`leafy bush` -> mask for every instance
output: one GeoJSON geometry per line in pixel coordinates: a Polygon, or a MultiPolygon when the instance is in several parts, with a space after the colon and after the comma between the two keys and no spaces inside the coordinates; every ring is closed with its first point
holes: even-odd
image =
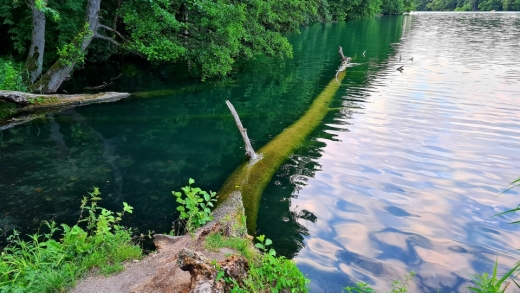
{"type": "Polygon", "coordinates": [[[8,90],[23,91],[27,91],[28,89],[23,80],[23,67],[9,59],[0,59],[0,90],[8,90]]]}
{"type": "Polygon", "coordinates": [[[130,231],[118,225],[124,213],[132,213],[132,207],[125,203],[122,212],[115,213],[100,207],[96,204],[101,200],[99,190],[94,187],[94,191],[82,200],[80,217],[76,225],[71,227],[65,224],[58,228],[54,222],[43,222],[50,232],[43,234],[37,233],[29,236],[29,241],[21,239],[19,232],[15,231],[9,238],[11,244],[3,250],[0,256],[0,292],[65,292],[67,288],[73,285],[76,280],[93,268],[97,268],[101,274],[109,274],[123,270],[122,262],[129,259],[139,258],[142,253],[140,247],[132,244],[130,231]],[[58,241],[53,238],[57,232],[62,232],[62,238],[58,241]],[[80,228],[80,223],[86,223],[86,229],[80,228]],[[88,214],[83,218],[84,212],[88,214]]]}
{"type": "Polygon", "coordinates": [[[269,291],[274,293],[281,292],[308,292],[309,289],[307,285],[310,280],[306,279],[293,261],[289,260],[282,256],[276,256],[276,251],[272,248],[268,248],[272,243],[271,239],[265,238],[265,235],[261,235],[255,238],[261,242],[255,244],[255,246],[263,252],[261,259],[261,266],[253,266],[250,271],[251,280],[245,284],[250,286],[250,289],[244,292],[263,292],[267,289],[269,291]]]}
{"type": "MultiPolygon", "coordinates": [[[[223,247],[228,247],[238,250],[248,261],[250,265],[249,277],[240,284],[236,280],[229,278],[223,279],[229,283],[233,283],[233,287],[231,292],[241,293],[258,292],[271,292],[275,293],[282,292],[308,292],[309,289],[307,285],[309,281],[304,276],[293,261],[289,260],[282,256],[276,256],[276,251],[268,246],[272,245],[272,241],[263,235],[256,237],[259,242],[254,245],[263,253],[260,257],[247,239],[236,237],[225,237],[217,233],[208,235],[205,244],[206,248],[211,249],[215,249],[223,247]]],[[[225,274],[219,271],[217,279],[221,278],[225,274]]]]}
{"type": "Polygon", "coordinates": [[[187,232],[190,232],[197,228],[202,226],[213,219],[210,208],[214,207],[213,202],[216,202],[216,193],[211,191],[208,193],[199,188],[190,186],[195,182],[191,177],[189,180],[189,185],[181,188],[185,195],[183,199],[181,192],[176,192],[172,191],[172,194],[176,196],[177,202],[182,204],[176,208],[180,213],[180,219],[185,219],[185,228],[187,232]]]}

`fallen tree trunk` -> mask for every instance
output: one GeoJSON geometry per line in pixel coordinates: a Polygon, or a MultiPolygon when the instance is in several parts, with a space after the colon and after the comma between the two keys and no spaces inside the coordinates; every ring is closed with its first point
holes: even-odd
{"type": "Polygon", "coordinates": [[[51,95],[34,94],[15,91],[8,91],[0,90],[0,100],[15,103],[22,106],[21,111],[45,108],[50,108],[81,104],[82,105],[93,103],[113,101],[128,97],[128,93],[108,92],[104,93],[92,94],[62,95],[61,94],[51,95]]]}
{"type": "Polygon", "coordinates": [[[338,75],[338,82],[333,78],[317,97],[316,97],[307,111],[300,119],[290,126],[285,129],[268,143],[259,150],[262,155],[262,159],[253,165],[248,162],[241,164],[228,178],[217,193],[219,203],[225,201],[228,195],[237,190],[241,192],[247,220],[247,228],[250,234],[254,234],[256,230],[256,224],[260,201],[262,193],[274,174],[282,164],[302,143],[305,138],[317,127],[328,112],[329,105],[340,86],[342,81],[345,76],[345,71],[338,75]]]}

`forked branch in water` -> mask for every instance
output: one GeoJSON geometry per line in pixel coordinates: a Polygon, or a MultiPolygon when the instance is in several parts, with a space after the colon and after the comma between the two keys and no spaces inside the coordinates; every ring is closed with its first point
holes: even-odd
{"type": "Polygon", "coordinates": [[[229,100],[226,100],[226,103],[232,114],[234,118],[236,124],[241,134],[245,144],[246,152],[246,156],[248,156],[252,162],[254,162],[259,159],[259,157],[255,152],[253,148],[247,135],[247,129],[243,127],[237,112],[236,111],[234,107],[229,100]]]}

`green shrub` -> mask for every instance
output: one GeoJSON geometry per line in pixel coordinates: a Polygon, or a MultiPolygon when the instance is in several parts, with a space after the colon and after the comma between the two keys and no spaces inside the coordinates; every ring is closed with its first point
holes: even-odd
{"type": "Polygon", "coordinates": [[[142,254],[140,247],[132,243],[131,232],[118,224],[125,213],[132,213],[132,207],[125,203],[122,212],[115,213],[100,207],[96,204],[101,200],[99,190],[94,187],[94,191],[82,200],[80,217],[77,224],[71,227],[63,223],[59,229],[54,222],[43,222],[50,232],[43,234],[37,233],[29,236],[29,240],[22,240],[17,230],[9,237],[10,245],[3,250],[0,256],[0,292],[65,292],[69,287],[73,286],[75,281],[90,270],[96,267],[102,275],[117,272],[123,269],[122,262],[129,259],[139,258],[142,254]],[[54,239],[54,234],[62,232],[62,238],[58,241],[54,239]],[[83,213],[87,214],[84,218],[83,213]]]}
{"type": "Polygon", "coordinates": [[[9,59],[0,59],[0,90],[28,91],[28,89],[24,82],[23,75],[24,74],[23,65],[17,64],[13,61],[9,59]]]}
{"type": "Polygon", "coordinates": [[[216,193],[211,191],[208,193],[199,188],[190,186],[195,182],[191,177],[189,180],[189,185],[181,188],[185,195],[185,198],[182,197],[182,193],[172,191],[172,193],[177,199],[176,201],[181,204],[177,209],[180,213],[180,219],[185,220],[185,229],[187,232],[191,232],[195,229],[202,226],[213,219],[211,212],[211,208],[215,206],[213,204],[216,200],[216,193]]]}
{"type": "MultiPolygon", "coordinates": [[[[240,284],[235,280],[228,278],[223,279],[229,283],[234,283],[231,292],[241,293],[258,292],[292,292],[296,293],[301,292],[308,292],[309,289],[307,285],[309,281],[304,276],[293,261],[289,260],[282,256],[276,256],[275,250],[269,247],[273,242],[262,234],[256,238],[259,242],[254,245],[264,254],[259,256],[257,251],[255,250],[247,239],[235,237],[226,237],[214,232],[206,237],[205,247],[211,250],[224,247],[228,247],[239,251],[248,261],[250,265],[249,277],[240,284]]],[[[224,273],[219,271],[217,279],[223,277],[224,273]]]]}

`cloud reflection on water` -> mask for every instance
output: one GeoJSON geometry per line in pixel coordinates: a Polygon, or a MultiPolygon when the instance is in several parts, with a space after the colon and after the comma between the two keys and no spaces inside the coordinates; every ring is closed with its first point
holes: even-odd
{"type": "MultiPolygon", "coordinates": [[[[359,84],[346,82],[343,106],[360,105],[359,109],[340,112],[326,121],[323,130],[314,140],[326,145],[308,156],[321,166],[321,170],[307,177],[292,195],[292,205],[312,212],[318,219],[315,224],[299,220],[299,225],[305,226],[309,233],[295,259],[304,272],[310,275],[312,292],[338,292],[340,288],[356,281],[368,282],[380,290],[387,290],[392,279],[398,279],[413,269],[418,275],[412,292],[467,292],[469,274],[490,271],[497,255],[501,272],[511,267],[520,256],[513,250],[520,247],[519,227],[507,224],[508,218],[491,216],[519,204],[516,190],[495,197],[512,180],[520,176],[520,84],[509,81],[520,80],[519,72],[511,69],[520,66],[514,52],[520,52],[520,44],[507,36],[520,34],[520,23],[513,24],[514,17],[507,15],[422,14],[413,17],[410,30],[402,34],[407,39],[395,45],[395,56],[414,56],[415,60],[406,64],[403,74],[395,71],[396,61],[390,58],[384,68],[367,68],[371,81],[359,84]]],[[[296,161],[292,160],[283,167],[292,172],[306,173],[298,170],[296,161]]],[[[296,156],[305,156],[305,146],[296,156]]],[[[265,194],[277,193],[272,187],[265,194]]]]}

